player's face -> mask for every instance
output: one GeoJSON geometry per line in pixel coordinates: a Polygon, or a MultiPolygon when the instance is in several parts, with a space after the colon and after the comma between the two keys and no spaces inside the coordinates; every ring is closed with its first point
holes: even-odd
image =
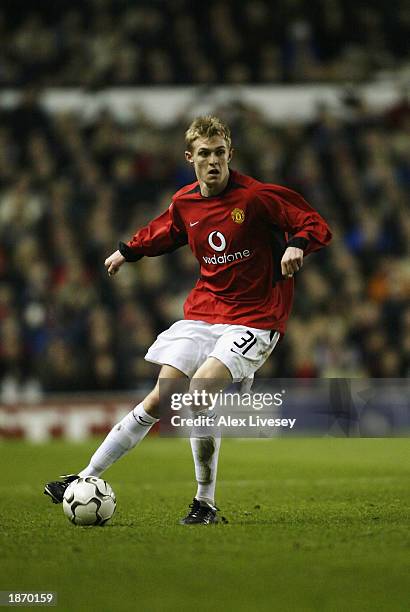
{"type": "Polygon", "coordinates": [[[232,151],[228,146],[224,138],[220,136],[214,136],[210,138],[198,138],[194,141],[192,151],[186,151],[185,155],[188,162],[194,165],[196,175],[203,195],[213,195],[218,193],[224,189],[228,181],[229,175],[229,163],[231,159],[232,151]]]}

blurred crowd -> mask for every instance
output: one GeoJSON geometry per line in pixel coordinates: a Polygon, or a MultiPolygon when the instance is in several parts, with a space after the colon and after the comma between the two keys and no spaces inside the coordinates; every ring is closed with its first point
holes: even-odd
{"type": "Polygon", "coordinates": [[[371,79],[379,73],[399,69],[409,70],[410,8],[409,0],[375,0],[369,4],[349,0],[234,0],[199,2],[188,0],[71,0],[37,1],[33,9],[24,0],[14,0],[0,7],[0,86],[16,86],[30,84],[53,87],[76,86],[91,88],[150,84],[315,82],[322,81],[344,81],[359,82],[371,79]]]}
{"type": "MultiPolygon", "coordinates": [[[[73,114],[47,114],[32,90],[28,90],[16,107],[0,110],[0,375],[2,399],[31,398],[43,391],[104,390],[133,389],[154,378],[158,368],[142,358],[157,334],[182,316],[182,303],[197,277],[198,265],[187,246],[172,254],[125,265],[116,277],[108,278],[103,263],[121,239],[129,239],[135,230],[165,209],[177,188],[195,179],[183,158],[186,117],[165,128],[150,122],[140,114],[125,125],[105,111],[86,121],[73,114]]],[[[283,184],[300,191],[328,220],[335,234],[332,246],[310,257],[296,279],[296,302],[287,334],[259,374],[263,376],[298,377],[402,377],[410,374],[410,218],[408,205],[410,192],[410,105],[405,101],[379,115],[368,109],[358,97],[346,96],[344,116],[336,116],[325,106],[318,108],[315,120],[307,124],[270,125],[260,112],[239,102],[215,110],[232,127],[235,152],[233,167],[265,181],[283,184]]]]}

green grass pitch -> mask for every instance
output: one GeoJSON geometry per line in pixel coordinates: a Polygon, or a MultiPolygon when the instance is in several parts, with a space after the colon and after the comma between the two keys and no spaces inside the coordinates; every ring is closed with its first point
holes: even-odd
{"type": "Polygon", "coordinates": [[[192,462],[188,440],[150,438],[104,474],[117,493],[118,507],[112,521],[103,528],[82,528],[71,525],[63,515],[62,507],[53,505],[42,493],[43,483],[63,472],[77,470],[85,464],[98,441],[80,445],[56,442],[41,446],[10,442],[0,444],[0,590],[53,590],[58,592],[58,610],[65,612],[170,611],[184,610],[211,611],[404,611],[410,609],[410,577],[409,487],[410,453],[409,439],[345,439],[337,438],[278,440],[223,440],[217,496],[223,514],[230,522],[215,526],[185,527],[177,525],[194,493],[192,462]]]}

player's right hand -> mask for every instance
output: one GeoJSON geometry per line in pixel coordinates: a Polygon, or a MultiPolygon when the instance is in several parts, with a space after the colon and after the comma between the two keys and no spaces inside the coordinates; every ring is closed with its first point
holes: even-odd
{"type": "Polygon", "coordinates": [[[104,263],[105,266],[109,275],[111,276],[117,273],[121,266],[126,260],[119,250],[117,250],[106,259],[104,263]]]}

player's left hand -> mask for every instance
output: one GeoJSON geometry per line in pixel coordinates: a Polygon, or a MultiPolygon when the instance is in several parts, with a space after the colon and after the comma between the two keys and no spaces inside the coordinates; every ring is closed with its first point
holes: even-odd
{"type": "Polygon", "coordinates": [[[124,257],[118,249],[106,259],[104,263],[105,267],[107,271],[110,276],[116,274],[125,261],[124,257]]]}
{"type": "Polygon", "coordinates": [[[293,277],[294,273],[301,269],[303,265],[303,261],[304,253],[302,249],[295,247],[288,247],[285,251],[281,261],[281,271],[283,276],[288,279],[293,277]]]}

